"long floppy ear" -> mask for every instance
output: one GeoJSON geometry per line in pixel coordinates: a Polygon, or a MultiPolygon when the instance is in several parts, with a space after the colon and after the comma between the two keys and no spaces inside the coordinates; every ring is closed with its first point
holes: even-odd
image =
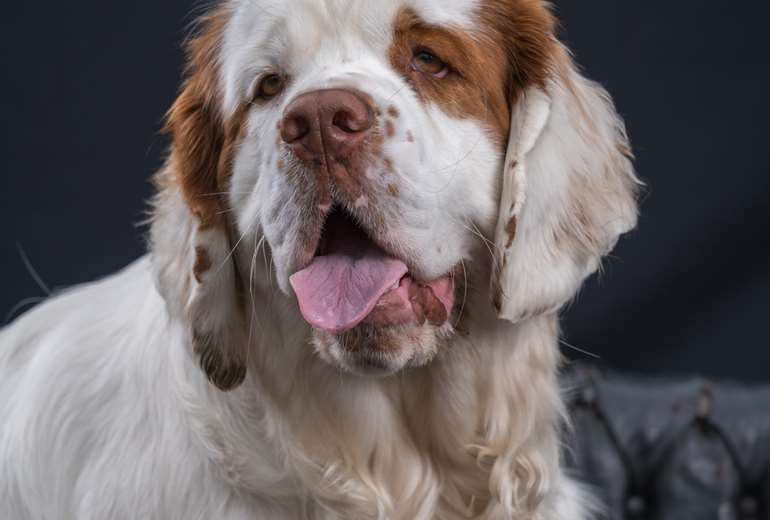
{"type": "Polygon", "coordinates": [[[492,283],[493,301],[501,318],[517,322],[539,314],[555,312],[575,295],[585,278],[597,270],[602,257],[611,251],[620,235],[635,227],[637,219],[637,198],[640,184],[635,175],[625,128],[606,91],[577,72],[567,50],[560,43],[554,43],[555,54],[549,75],[542,85],[530,87],[520,95],[512,109],[512,119],[495,240],[497,246],[492,283]]]}
{"type": "Polygon", "coordinates": [[[171,309],[176,307],[189,328],[189,335],[201,366],[212,383],[223,390],[230,390],[241,384],[245,378],[247,340],[239,275],[233,253],[233,229],[227,217],[227,189],[229,184],[231,143],[234,137],[220,110],[220,91],[218,87],[218,55],[227,15],[224,10],[202,19],[200,33],[187,44],[188,62],[187,76],[180,94],[167,115],[166,131],[171,135],[171,152],[166,166],[157,179],[160,191],[156,205],[153,232],[153,254],[158,267],[159,286],[171,309]],[[176,215],[171,214],[176,205],[176,215]]]}

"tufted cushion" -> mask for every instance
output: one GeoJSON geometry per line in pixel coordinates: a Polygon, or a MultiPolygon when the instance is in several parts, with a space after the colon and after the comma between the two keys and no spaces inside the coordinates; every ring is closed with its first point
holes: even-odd
{"type": "Polygon", "coordinates": [[[680,380],[647,380],[621,377],[578,365],[568,372],[568,399],[574,431],[570,433],[568,462],[581,479],[591,484],[608,507],[610,520],[770,520],[770,388],[753,388],[732,384],[717,384],[698,379],[680,380]]]}

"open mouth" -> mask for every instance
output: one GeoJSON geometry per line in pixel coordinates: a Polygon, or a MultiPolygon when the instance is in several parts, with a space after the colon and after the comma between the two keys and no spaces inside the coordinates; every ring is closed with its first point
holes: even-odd
{"type": "Polygon", "coordinates": [[[326,219],[316,255],[309,266],[291,276],[290,282],[298,299],[300,310],[307,322],[315,328],[335,334],[346,332],[365,322],[380,327],[411,323],[422,325],[427,322],[439,326],[448,321],[454,302],[454,280],[450,274],[430,282],[422,283],[413,279],[405,262],[389,254],[376,244],[347,211],[336,206],[326,219]]]}

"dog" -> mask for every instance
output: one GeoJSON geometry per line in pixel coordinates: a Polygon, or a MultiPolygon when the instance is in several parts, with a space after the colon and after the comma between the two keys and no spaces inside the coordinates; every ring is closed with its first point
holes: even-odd
{"type": "Polygon", "coordinates": [[[559,312],[624,233],[636,227],[639,186],[624,125],[605,89],[583,77],[555,33],[555,17],[545,0],[227,0],[210,8],[187,43],[188,64],[181,92],[166,116],[170,147],[151,206],[148,254],[114,276],[60,293],[0,332],[0,517],[10,519],[313,519],[451,519],[582,520],[588,518],[591,501],[561,465],[561,444],[565,414],[559,386],[559,312]]]}

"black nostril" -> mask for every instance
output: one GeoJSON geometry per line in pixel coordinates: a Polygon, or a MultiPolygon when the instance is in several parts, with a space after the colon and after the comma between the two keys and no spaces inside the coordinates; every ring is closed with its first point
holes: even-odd
{"type": "Polygon", "coordinates": [[[310,125],[306,117],[298,115],[293,116],[285,119],[284,120],[281,126],[281,137],[283,141],[289,144],[303,139],[310,132],[310,125]]]}

